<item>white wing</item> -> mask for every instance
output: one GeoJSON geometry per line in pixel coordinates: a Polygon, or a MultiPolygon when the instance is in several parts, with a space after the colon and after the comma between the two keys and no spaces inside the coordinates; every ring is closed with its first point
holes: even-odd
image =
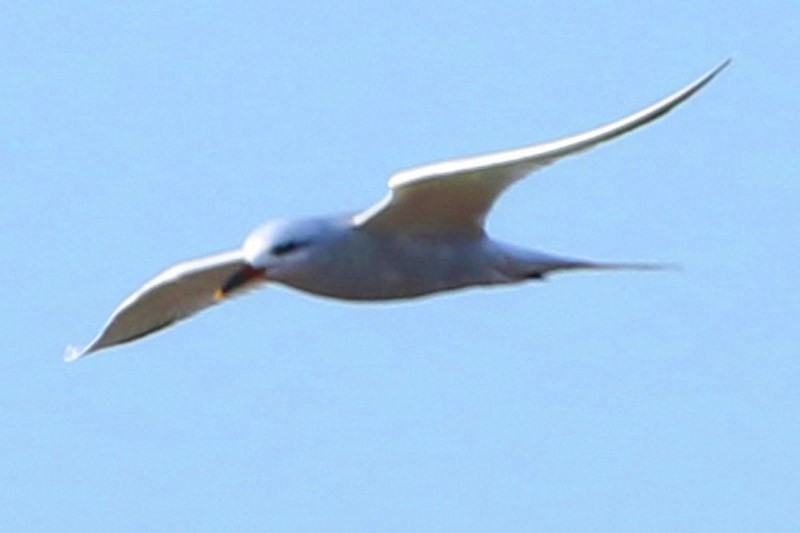
{"type": "Polygon", "coordinates": [[[214,293],[245,264],[241,251],[236,250],[185,262],[176,265],[159,274],[122,302],[112,315],[101,332],[88,346],[81,348],[72,346],[68,347],[64,357],[66,361],[73,361],[100,349],[134,340],[155,332],[217,303],[214,293]]]}
{"type": "Polygon", "coordinates": [[[563,157],[586,150],[598,144],[615,138],[659,118],[689,98],[709,82],[730,63],[729,59],[690,85],[645,109],[620,120],[587,132],[554,141],[491,154],[442,162],[402,171],[392,176],[389,181],[390,194],[379,203],[354,217],[352,224],[372,230],[412,234],[449,234],[482,235],[485,217],[497,197],[508,187],[533,171],[550,164],[563,157]]]}

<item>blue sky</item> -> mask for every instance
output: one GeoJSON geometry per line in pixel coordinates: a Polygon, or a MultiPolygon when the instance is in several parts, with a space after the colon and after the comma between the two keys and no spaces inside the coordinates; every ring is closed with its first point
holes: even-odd
{"type": "Polygon", "coordinates": [[[0,382],[0,522],[7,531],[797,531],[800,526],[800,424],[798,304],[798,65],[800,6],[795,2],[608,2],[407,2],[403,3],[111,2],[6,2],[0,9],[0,215],[5,253],[0,382]],[[271,217],[359,209],[380,199],[390,173],[414,165],[551,139],[616,119],[680,88],[733,53],[735,63],[699,96],[655,125],[538,173],[502,198],[488,223],[492,234],[511,242],[595,259],[674,261],[680,272],[559,276],[544,284],[462,292],[401,304],[342,304],[274,286],[150,338],[70,366],[60,361],[65,344],[89,341],[119,302],[151,276],[174,262],[237,246],[252,227],[271,217]]]}

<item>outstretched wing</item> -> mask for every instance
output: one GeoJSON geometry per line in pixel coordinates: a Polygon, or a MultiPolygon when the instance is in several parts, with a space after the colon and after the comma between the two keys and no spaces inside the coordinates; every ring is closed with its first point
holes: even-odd
{"type": "Polygon", "coordinates": [[[372,230],[411,234],[449,234],[478,235],[482,233],[486,215],[496,199],[507,187],[534,171],[567,156],[586,150],[600,143],[613,139],[659,118],[695,94],[730,63],[730,58],[685,88],[646,108],[625,118],[590,131],[554,141],[486,155],[442,162],[402,171],[392,176],[389,182],[390,194],[377,204],[353,217],[353,225],[372,230]]]}
{"type": "Polygon", "coordinates": [[[64,356],[66,361],[74,361],[100,349],[135,340],[167,327],[217,303],[214,294],[234,273],[245,265],[241,251],[236,250],[185,262],[176,265],[159,274],[122,302],[112,315],[99,335],[86,347],[69,346],[64,356]]]}

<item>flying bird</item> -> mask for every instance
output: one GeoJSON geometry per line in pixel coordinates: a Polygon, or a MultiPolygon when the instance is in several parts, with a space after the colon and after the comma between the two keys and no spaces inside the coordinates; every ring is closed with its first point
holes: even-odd
{"type": "Polygon", "coordinates": [[[486,216],[500,194],[523,177],[558,160],[620,136],[657,119],[694,95],[730,63],[730,58],[688,86],[635,114],[595,129],[558,140],[490,154],[447,161],[401,171],[389,178],[389,195],[365,211],[340,215],[272,220],[250,233],[240,248],[175,265],[156,276],[120,304],[97,337],[85,347],[68,346],[64,360],[73,361],[103,349],[142,338],[238,294],[244,293],[272,281],[317,295],[346,300],[374,301],[404,299],[473,286],[520,283],[560,271],[653,268],[657,265],[609,263],[559,256],[502,243],[488,236],[484,228],[486,216]]]}

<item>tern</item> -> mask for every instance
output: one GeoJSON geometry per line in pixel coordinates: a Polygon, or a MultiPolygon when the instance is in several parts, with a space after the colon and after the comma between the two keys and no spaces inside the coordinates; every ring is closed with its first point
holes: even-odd
{"type": "Polygon", "coordinates": [[[388,196],[364,211],[342,215],[273,220],[252,231],[238,249],[180,263],[154,277],[120,304],[97,337],[85,347],[68,346],[64,358],[71,362],[102,349],[143,338],[238,294],[242,294],[271,281],[317,295],[345,300],[374,301],[406,299],[469,287],[521,283],[561,271],[658,268],[651,264],[608,263],[553,255],[503,243],[489,237],[484,228],[485,217],[500,194],[525,176],[554,162],[620,136],[657,119],[694,95],[730,63],[730,58],[693,83],[645,109],[596,129],[561,139],[505,151],[426,165],[398,172],[390,178],[388,196]]]}

